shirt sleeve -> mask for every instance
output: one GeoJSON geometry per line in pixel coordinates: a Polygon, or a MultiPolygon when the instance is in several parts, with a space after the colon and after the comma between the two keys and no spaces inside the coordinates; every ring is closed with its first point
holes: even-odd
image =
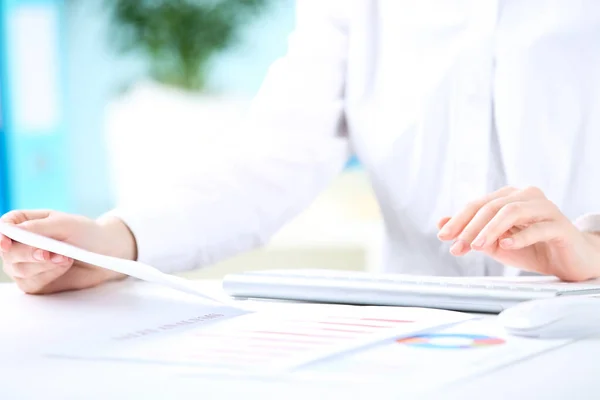
{"type": "Polygon", "coordinates": [[[349,157],[349,145],[344,127],[343,106],[346,63],[347,29],[339,7],[331,0],[303,0],[298,2],[295,29],[290,38],[287,54],[272,65],[262,86],[232,140],[218,144],[220,149],[211,149],[212,156],[205,151],[186,178],[165,188],[157,187],[155,193],[142,203],[118,205],[111,213],[124,221],[135,236],[138,248],[138,260],[167,272],[178,272],[208,265],[264,244],[279,228],[309,205],[343,168],[349,157]]]}
{"type": "Polygon", "coordinates": [[[574,222],[575,226],[581,231],[586,232],[591,232],[596,233],[600,232],[600,213],[588,213],[577,218],[574,222]]]}

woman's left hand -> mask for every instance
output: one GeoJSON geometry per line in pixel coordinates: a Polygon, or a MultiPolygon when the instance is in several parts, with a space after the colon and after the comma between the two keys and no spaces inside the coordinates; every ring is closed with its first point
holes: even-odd
{"type": "Polygon", "coordinates": [[[438,224],[440,240],[454,242],[449,252],[456,256],[462,256],[472,250],[481,251],[503,264],[547,275],[553,275],[565,281],[583,281],[600,276],[600,236],[580,231],[544,194],[539,188],[529,188],[522,190],[506,187],[471,203],[455,216],[442,219],[438,224]]]}

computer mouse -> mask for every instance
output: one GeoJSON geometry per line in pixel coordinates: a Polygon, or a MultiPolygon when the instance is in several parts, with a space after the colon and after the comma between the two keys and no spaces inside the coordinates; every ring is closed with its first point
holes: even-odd
{"type": "Polygon", "coordinates": [[[499,314],[499,322],[509,334],[526,337],[556,339],[576,339],[600,334],[600,297],[582,296],[565,296],[548,299],[536,300],[524,302],[505,310],[499,314]]]}

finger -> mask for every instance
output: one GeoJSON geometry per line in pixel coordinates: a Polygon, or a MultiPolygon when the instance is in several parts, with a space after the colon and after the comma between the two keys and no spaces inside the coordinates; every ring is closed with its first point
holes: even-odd
{"type": "Polygon", "coordinates": [[[13,242],[10,251],[4,254],[3,258],[5,262],[14,264],[23,263],[45,263],[62,264],[68,261],[68,258],[61,255],[51,253],[47,251],[30,247],[21,243],[13,242]]]}
{"type": "Polygon", "coordinates": [[[560,211],[554,204],[547,200],[535,201],[518,201],[505,204],[487,224],[479,230],[477,237],[472,242],[473,249],[482,249],[494,243],[506,232],[516,226],[528,226],[538,222],[558,219],[563,215],[560,211]]]}
{"type": "Polygon", "coordinates": [[[3,258],[4,262],[12,264],[22,263],[27,262],[31,263],[38,262],[48,262],[50,259],[50,254],[46,251],[39,250],[23,244],[16,242],[12,242],[11,248],[9,252],[4,253],[3,258]]]}
{"type": "Polygon", "coordinates": [[[20,224],[24,222],[29,220],[42,219],[47,218],[52,212],[48,210],[15,210],[7,213],[3,215],[0,219],[2,222],[16,224],[20,224]]]}
{"type": "Polygon", "coordinates": [[[12,240],[5,236],[0,234],[0,252],[5,253],[10,251],[11,249],[12,244],[12,240]]]}
{"type": "Polygon", "coordinates": [[[494,200],[480,208],[480,209],[459,235],[458,239],[463,245],[465,253],[472,248],[477,249],[481,249],[487,244],[491,244],[503,233],[510,229],[515,225],[515,221],[509,221],[501,219],[507,217],[507,210],[510,217],[512,210],[520,210],[524,203],[525,196],[518,192],[515,194],[494,200]],[[493,221],[501,221],[505,225],[510,225],[506,229],[499,233],[493,240],[489,239],[486,235],[482,235],[482,231],[493,221]]]}
{"type": "Polygon", "coordinates": [[[441,230],[437,236],[442,240],[452,240],[456,238],[473,218],[480,208],[486,204],[496,199],[504,197],[517,191],[517,189],[510,187],[506,187],[487,195],[476,201],[470,203],[460,212],[449,220],[441,230]]]}
{"type": "Polygon", "coordinates": [[[42,219],[32,219],[19,224],[19,227],[31,232],[44,236],[52,238],[56,240],[65,241],[69,238],[70,227],[58,221],[54,218],[44,218],[42,219]]]}
{"type": "Polygon", "coordinates": [[[51,270],[56,268],[60,268],[62,265],[58,264],[46,263],[19,263],[17,264],[4,264],[4,269],[8,276],[14,279],[30,279],[37,275],[51,270]]]}
{"type": "Polygon", "coordinates": [[[62,277],[65,273],[71,269],[69,265],[62,265],[38,274],[30,278],[24,279],[16,278],[15,281],[19,288],[25,292],[31,294],[41,294],[46,292],[47,288],[53,284],[58,279],[62,277]]]}
{"type": "Polygon", "coordinates": [[[438,221],[437,226],[438,230],[441,230],[446,225],[449,220],[450,222],[451,217],[444,217],[438,221]]]}
{"type": "Polygon", "coordinates": [[[88,268],[80,267],[75,268],[68,268],[63,274],[56,278],[47,283],[36,291],[35,294],[39,294],[54,293],[73,290],[77,290],[89,288],[100,284],[106,281],[109,275],[109,271],[95,267],[88,268]]]}
{"type": "Polygon", "coordinates": [[[499,245],[501,248],[509,250],[517,250],[542,242],[548,242],[557,240],[561,240],[566,237],[564,225],[556,222],[557,221],[542,221],[534,224],[520,231],[500,240],[499,245]]]}
{"type": "Polygon", "coordinates": [[[508,204],[521,201],[526,196],[520,192],[514,192],[513,194],[495,199],[482,206],[459,234],[457,239],[450,249],[450,251],[453,255],[458,256],[464,255],[470,251],[474,242],[480,233],[499,212],[508,204]]]}

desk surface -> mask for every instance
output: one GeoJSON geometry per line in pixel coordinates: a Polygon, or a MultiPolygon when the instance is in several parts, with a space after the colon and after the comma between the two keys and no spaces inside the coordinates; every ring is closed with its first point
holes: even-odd
{"type": "MultiPolygon", "coordinates": [[[[374,397],[373,389],[349,382],[268,382],[250,379],[174,374],[171,369],[141,364],[113,363],[47,358],[39,355],[49,346],[76,338],[85,332],[92,333],[108,321],[118,318],[134,319],[142,315],[149,315],[154,308],[172,309],[174,313],[189,314],[198,305],[190,298],[170,290],[145,283],[128,281],[99,287],[94,289],[51,296],[27,296],[9,284],[0,284],[0,391],[2,399],[103,399],[107,398],[180,399],[318,399],[332,398],[357,399],[374,397]]],[[[600,399],[600,383],[598,367],[600,360],[600,339],[579,342],[540,355],[482,376],[458,383],[432,397],[438,399],[511,399],[532,398],[555,399],[600,399]]],[[[397,398],[398,389],[391,382],[378,389],[377,399],[397,398]]],[[[208,290],[218,291],[218,282],[203,282],[208,290]]],[[[267,301],[256,307],[273,307],[267,301]]]]}

